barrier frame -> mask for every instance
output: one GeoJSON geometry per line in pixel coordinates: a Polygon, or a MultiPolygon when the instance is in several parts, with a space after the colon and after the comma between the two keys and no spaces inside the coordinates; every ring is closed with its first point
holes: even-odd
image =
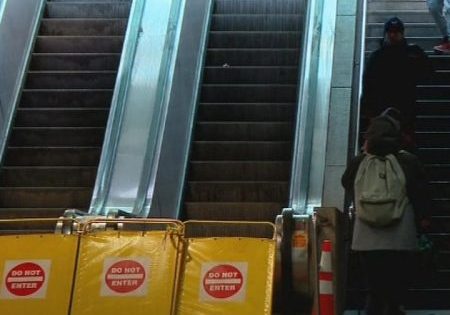
{"type": "MultiPolygon", "coordinates": [[[[164,233],[164,241],[171,242],[175,251],[173,268],[174,267],[173,281],[170,285],[169,289],[171,293],[170,304],[170,314],[174,314],[175,310],[177,292],[180,270],[180,262],[182,250],[184,226],[182,222],[177,220],[163,219],[140,219],[136,218],[116,219],[93,218],[95,219],[85,221],[80,231],[80,251],[78,261],[80,264],[82,262],[83,238],[89,235],[100,234],[104,233],[111,234],[116,234],[119,239],[122,234],[136,233],[136,236],[141,236],[145,237],[147,233],[155,232],[164,233]],[[142,230],[137,229],[128,230],[133,226],[142,227],[142,230]],[[161,226],[161,228],[151,229],[144,229],[152,226],[161,226]]],[[[81,272],[86,273],[86,271],[82,271],[80,265],[77,271],[77,279],[74,284],[73,300],[75,305],[75,299],[79,298],[77,293],[78,287],[79,276],[81,272]]],[[[75,314],[76,310],[80,315],[83,310],[78,309],[72,306],[71,313],[75,314]]],[[[144,296],[152,297],[147,292],[144,296]]],[[[103,261],[107,256],[102,256],[103,261]]],[[[153,284],[150,283],[148,288],[153,284]]],[[[77,307],[82,307],[77,304],[77,307]]]]}
{"type": "MultiPolygon", "coordinates": [[[[265,280],[267,285],[263,287],[266,291],[264,295],[264,308],[272,310],[273,306],[273,294],[275,274],[276,252],[276,241],[277,235],[276,226],[270,222],[235,221],[207,221],[192,220],[184,222],[186,235],[190,225],[197,224],[204,226],[210,224],[227,226],[245,226],[249,227],[253,226],[258,227],[267,227],[271,229],[270,237],[266,236],[259,236],[243,235],[238,235],[241,233],[233,233],[236,235],[220,235],[194,236],[185,236],[184,240],[185,244],[183,249],[182,268],[180,275],[179,287],[177,297],[177,305],[176,314],[184,314],[185,310],[182,309],[183,305],[183,298],[186,275],[186,263],[190,256],[188,243],[192,240],[198,239],[201,240],[209,239],[214,240],[222,240],[226,239],[241,240],[249,239],[260,240],[266,240],[272,244],[268,244],[268,254],[270,254],[269,258],[267,262],[267,267],[271,269],[265,280]]],[[[199,278],[194,280],[193,283],[201,279],[201,275],[199,278]]],[[[201,263],[199,260],[199,264],[208,264],[208,262],[201,263]]],[[[199,269],[196,265],[195,269],[199,269]]],[[[269,269],[265,269],[265,271],[269,271],[269,269]]],[[[200,274],[204,271],[200,270],[200,274]]],[[[199,298],[201,299],[199,292],[199,298]]],[[[188,310],[192,312],[194,310],[188,310]]]]}
{"type": "MultiPolygon", "coordinates": [[[[0,225],[16,226],[21,224],[32,225],[40,223],[47,224],[54,224],[54,229],[31,230],[27,229],[0,229],[0,240],[4,237],[10,246],[14,246],[14,242],[19,242],[21,238],[26,242],[21,246],[16,246],[6,254],[2,254],[0,263],[2,267],[0,271],[5,282],[5,288],[2,284],[0,293],[3,305],[8,308],[7,312],[11,315],[22,315],[24,311],[39,314],[61,315],[62,308],[69,315],[72,299],[72,293],[79,247],[80,240],[78,231],[79,223],[76,219],[70,218],[15,218],[11,219],[0,219],[0,225]],[[43,277],[37,277],[31,282],[29,287],[39,287],[33,292],[23,297],[12,293],[11,288],[6,287],[6,278],[13,271],[12,266],[16,264],[15,268],[25,264],[36,266],[44,273],[43,277]],[[66,246],[73,247],[70,252],[63,254],[57,252],[66,246]],[[42,242],[42,238],[52,240],[51,244],[42,242]],[[67,274],[66,271],[68,262],[72,268],[67,274]],[[70,291],[58,290],[61,285],[70,291]],[[22,254],[15,251],[29,249],[22,254]],[[68,240],[61,243],[58,237],[68,240]],[[53,276],[59,272],[63,274],[58,277],[53,276]],[[29,242],[34,239],[36,246],[29,242]],[[11,301],[17,299],[17,303],[11,301]],[[72,257],[68,261],[67,257],[72,257]],[[56,307],[55,302],[59,303],[56,307]],[[41,307],[36,309],[37,305],[41,307]]],[[[25,272],[24,277],[27,277],[25,272]]]]}

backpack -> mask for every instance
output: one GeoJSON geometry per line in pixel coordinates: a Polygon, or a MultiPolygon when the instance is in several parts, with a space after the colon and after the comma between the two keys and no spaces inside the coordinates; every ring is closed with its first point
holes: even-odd
{"type": "Polygon", "coordinates": [[[406,181],[404,173],[395,156],[391,154],[384,157],[367,154],[360,164],[355,180],[354,186],[355,196],[356,216],[363,221],[368,224],[375,227],[382,227],[390,225],[400,221],[409,203],[406,190],[406,181]]]}

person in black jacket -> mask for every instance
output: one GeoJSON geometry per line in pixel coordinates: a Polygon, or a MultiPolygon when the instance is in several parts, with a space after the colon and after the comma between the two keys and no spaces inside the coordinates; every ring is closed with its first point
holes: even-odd
{"type": "Polygon", "coordinates": [[[358,219],[358,209],[356,209],[355,223],[352,244],[352,249],[358,253],[364,270],[368,286],[366,309],[366,315],[398,315],[405,314],[401,308],[408,285],[408,281],[412,276],[411,260],[418,248],[417,233],[429,226],[427,216],[429,205],[429,196],[427,178],[423,167],[416,155],[400,150],[401,142],[401,133],[398,121],[385,114],[374,119],[367,132],[365,144],[365,153],[358,156],[351,161],[342,177],[342,184],[351,198],[354,199],[354,183],[360,165],[366,154],[381,156],[392,154],[396,157],[405,175],[406,183],[406,191],[410,204],[398,223],[387,227],[373,227],[358,219]]]}
{"type": "Polygon", "coordinates": [[[410,144],[411,148],[415,146],[415,128],[417,85],[424,82],[428,81],[432,73],[432,69],[431,64],[427,56],[419,46],[415,45],[409,45],[404,36],[404,23],[399,19],[395,17],[386,22],[384,29],[384,36],[381,47],[372,53],[366,65],[363,80],[363,86],[361,104],[361,113],[362,117],[366,122],[381,114],[387,107],[393,107],[397,109],[402,113],[401,126],[406,142],[410,144]]]}

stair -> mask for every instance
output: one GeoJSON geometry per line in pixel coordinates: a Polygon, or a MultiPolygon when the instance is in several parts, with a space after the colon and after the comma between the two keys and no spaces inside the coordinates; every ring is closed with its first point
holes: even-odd
{"type": "MultiPolygon", "coordinates": [[[[450,68],[450,56],[436,55],[433,51],[433,46],[439,43],[441,36],[431,17],[426,6],[426,1],[386,1],[374,0],[368,2],[368,10],[366,48],[367,55],[376,48],[382,35],[383,23],[392,16],[399,16],[405,23],[406,35],[410,43],[417,43],[429,54],[434,67],[437,71],[431,83],[425,86],[419,86],[419,97],[417,101],[419,114],[417,118],[417,136],[419,156],[426,167],[431,183],[433,202],[432,207],[432,230],[429,236],[434,242],[439,251],[438,272],[434,277],[421,277],[418,272],[409,290],[406,307],[410,309],[450,309],[450,251],[450,146],[450,95],[449,91],[450,79],[448,72],[450,68]]],[[[363,300],[363,293],[360,289],[362,283],[357,283],[358,272],[356,268],[350,268],[351,286],[349,294],[348,309],[362,308],[363,300]]]]}
{"type": "Polygon", "coordinates": [[[203,75],[203,82],[196,120],[185,192],[185,218],[196,220],[240,220],[273,221],[288,201],[293,139],[296,112],[298,75],[304,8],[304,0],[216,0],[209,37],[209,43],[203,75]]]}
{"type": "Polygon", "coordinates": [[[87,210],[89,206],[95,181],[107,120],[131,4],[131,0],[54,0],[47,1],[22,94],[0,173],[0,218],[23,217],[53,217],[61,215],[65,209],[72,208],[87,210]]]}

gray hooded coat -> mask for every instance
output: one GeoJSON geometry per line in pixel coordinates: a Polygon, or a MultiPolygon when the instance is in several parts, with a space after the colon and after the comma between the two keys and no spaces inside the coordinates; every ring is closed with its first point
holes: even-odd
{"type": "MultiPolygon", "coordinates": [[[[393,153],[396,157],[405,174],[407,184],[406,185],[407,194],[410,201],[410,204],[399,223],[390,226],[381,228],[377,227],[372,227],[363,222],[356,216],[353,236],[352,249],[360,251],[379,250],[405,250],[409,251],[417,249],[417,232],[416,223],[423,218],[429,204],[428,186],[424,169],[422,165],[416,156],[404,151],[400,152],[401,135],[398,126],[390,117],[380,116],[373,121],[366,135],[368,153],[381,156],[385,156],[393,153]]],[[[364,154],[358,156],[351,161],[342,177],[342,184],[351,197],[354,198],[354,182],[360,163],[364,158],[364,154]]]]}

